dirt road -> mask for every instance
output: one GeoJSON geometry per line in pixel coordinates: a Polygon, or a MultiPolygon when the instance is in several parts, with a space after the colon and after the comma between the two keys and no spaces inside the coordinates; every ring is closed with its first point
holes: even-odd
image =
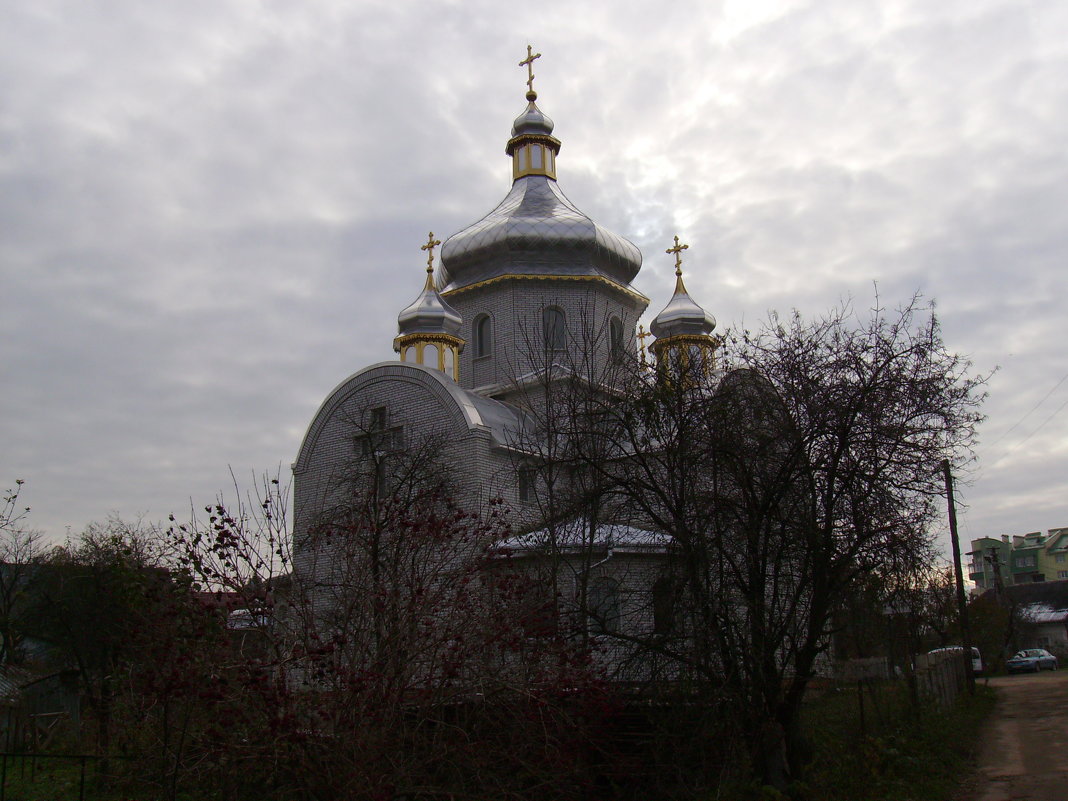
{"type": "Polygon", "coordinates": [[[992,678],[988,683],[998,688],[998,702],[982,735],[978,772],[959,797],[960,801],[1065,801],[1068,797],[1068,668],[1054,673],[1049,672],[992,678]]]}

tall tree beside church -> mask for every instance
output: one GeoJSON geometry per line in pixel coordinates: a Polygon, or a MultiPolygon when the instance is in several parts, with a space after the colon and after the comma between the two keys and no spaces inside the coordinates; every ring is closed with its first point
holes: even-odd
{"type": "Polygon", "coordinates": [[[763,331],[735,339],[730,355],[732,371],[711,373],[665,365],[657,382],[637,375],[624,399],[605,404],[616,423],[601,431],[618,458],[604,460],[602,446],[586,464],[612,480],[634,512],[673,537],[692,635],[683,647],[650,639],[648,648],[669,651],[699,679],[737,701],[736,719],[743,727],[757,776],[780,788],[799,772],[805,751],[799,713],[805,690],[830,642],[832,618],[860,578],[902,569],[930,554],[929,527],[938,514],[940,459],[968,459],[979,416],[983,382],[970,374],[968,363],[945,347],[936,317],[914,299],[897,313],[876,309],[864,320],[841,308],[817,320],[772,318],[763,331]]]}

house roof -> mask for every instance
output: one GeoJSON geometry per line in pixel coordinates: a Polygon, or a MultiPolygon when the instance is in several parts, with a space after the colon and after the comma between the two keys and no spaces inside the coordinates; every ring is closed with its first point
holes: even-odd
{"type": "Polygon", "coordinates": [[[51,670],[42,672],[29,669],[24,667],[11,665],[0,666],[0,703],[17,701],[21,694],[23,689],[41,680],[57,674],[57,671],[51,670]]]}
{"type": "Polygon", "coordinates": [[[1046,544],[1047,550],[1051,552],[1068,550],[1068,529],[1061,528],[1059,529],[1050,529],[1046,544]]]}
{"type": "MultiPolygon", "coordinates": [[[[1004,588],[1005,596],[1019,607],[1023,616],[1035,623],[1054,623],[1068,620],[1068,580],[1061,580],[1011,585],[1004,588]]],[[[983,595],[993,597],[994,590],[987,590],[983,595]]]]}

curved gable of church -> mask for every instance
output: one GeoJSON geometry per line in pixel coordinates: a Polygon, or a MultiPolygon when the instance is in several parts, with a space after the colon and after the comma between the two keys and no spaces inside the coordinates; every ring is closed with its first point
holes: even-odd
{"type": "Polygon", "coordinates": [[[293,469],[296,474],[307,470],[312,456],[319,448],[320,440],[328,428],[343,426],[352,434],[362,427],[376,425],[365,418],[378,408],[386,408],[392,418],[402,418],[410,425],[431,428],[443,433],[448,430],[453,437],[480,433],[489,440],[488,444],[504,446],[517,437],[522,423],[518,411],[504,404],[466,391],[438,371],[420,365],[386,362],[370,366],[347,378],[329,394],[316,413],[300,447],[293,469]]]}

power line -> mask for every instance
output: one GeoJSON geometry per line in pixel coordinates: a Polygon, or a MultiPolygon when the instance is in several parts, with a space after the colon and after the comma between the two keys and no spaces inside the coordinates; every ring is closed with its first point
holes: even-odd
{"type": "Polygon", "coordinates": [[[1039,401],[1014,424],[991,443],[989,447],[993,447],[1010,433],[1018,427],[1052,395],[1068,378],[1067,372],[1039,401]]]}
{"type": "Polygon", "coordinates": [[[996,462],[991,467],[991,469],[995,467],[1028,441],[1065,408],[1068,407],[1068,400],[1066,400],[1033,431],[1026,437],[1011,448],[996,462]]]}
{"type": "Polygon", "coordinates": [[[1068,405],[1068,400],[1066,400],[1033,431],[1015,446],[1017,448],[1021,446],[1037,433],[1068,405]]]}

